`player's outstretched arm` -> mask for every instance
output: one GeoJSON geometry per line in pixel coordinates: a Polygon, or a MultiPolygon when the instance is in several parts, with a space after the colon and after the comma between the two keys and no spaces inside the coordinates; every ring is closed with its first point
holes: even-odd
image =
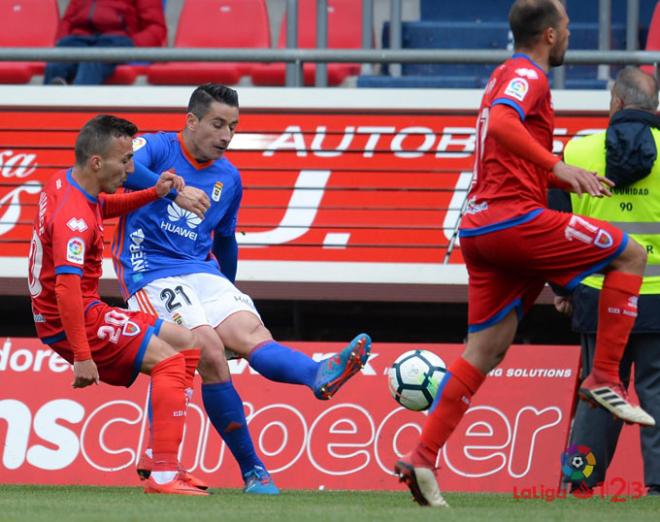
{"type": "MultiPolygon", "coordinates": [[[[137,191],[153,187],[157,184],[160,177],[159,175],[148,168],[134,158],[134,171],[129,174],[123,186],[126,188],[137,191]]],[[[175,200],[179,189],[184,187],[174,186],[166,196],[168,199],[175,200]]]]}
{"type": "MultiPolygon", "coordinates": [[[[191,212],[199,217],[203,219],[206,212],[210,206],[210,201],[206,193],[199,189],[193,187],[175,186],[164,197],[173,201],[180,207],[191,212]]],[[[159,178],[157,174],[138,161],[134,159],[134,172],[129,175],[123,186],[133,190],[141,190],[154,186],[159,178]]]]}
{"type": "Polygon", "coordinates": [[[85,329],[80,275],[71,273],[63,273],[56,276],[55,292],[58,309],[66,337],[74,352],[74,380],[72,384],[73,388],[80,388],[99,383],[99,375],[96,365],[92,359],[91,353],[85,329]]]}
{"type": "Polygon", "coordinates": [[[173,186],[183,186],[184,182],[181,177],[167,171],[162,173],[157,182],[152,188],[132,192],[117,194],[100,194],[99,197],[103,218],[107,219],[124,215],[132,211],[169,194],[173,186]]]}

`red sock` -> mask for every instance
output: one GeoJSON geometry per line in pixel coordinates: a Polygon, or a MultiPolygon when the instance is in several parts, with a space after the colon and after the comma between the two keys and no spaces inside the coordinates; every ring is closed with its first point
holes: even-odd
{"type": "Polygon", "coordinates": [[[192,392],[194,377],[201,355],[201,350],[198,348],[190,348],[192,349],[184,350],[181,352],[185,359],[186,377],[186,389],[190,389],[190,395],[192,392]]]}
{"type": "Polygon", "coordinates": [[[152,385],[153,433],[153,471],[173,471],[178,469],[178,449],[182,439],[185,417],[185,396],[184,392],[186,384],[185,365],[185,358],[180,352],[155,365],[151,371],[152,385]]]}
{"type": "Polygon", "coordinates": [[[642,276],[617,271],[613,271],[606,274],[600,296],[598,322],[593,369],[594,378],[601,381],[616,382],[620,381],[619,370],[620,362],[631,330],[637,316],[637,299],[642,282],[642,276]]]}
{"type": "Polygon", "coordinates": [[[434,465],[439,451],[456,427],[469,407],[471,397],[479,388],[486,376],[460,356],[448,369],[448,374],[443,388],[439,390],[440,396],[433,411],[429,414],[421,434],[420,441],[414,453],[428,464],[434,465]]]}

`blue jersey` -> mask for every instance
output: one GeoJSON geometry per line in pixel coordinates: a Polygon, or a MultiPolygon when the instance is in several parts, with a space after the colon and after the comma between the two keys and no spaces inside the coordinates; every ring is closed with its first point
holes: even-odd
{"type": "Polygon", "coordinates": [[[237,215],[242,195],[242,187],[239,171],[225,158],[201,164],[195,160],[187,150],[180,134],[172,133],[145,134],[134,141],[135,160],[157,174],[169,169],[184,178],[186,184],[201,189],[208,195],[211,205],[203,220],[168,199],[163,198],[140,208],[121,218],[112,243],[113,260],[123,297],[127,298],[152,281],[160,278],[202,272],[222,275],[216,260],[211,254],[214,233],[228,238],[235,234],[237,215]]]}

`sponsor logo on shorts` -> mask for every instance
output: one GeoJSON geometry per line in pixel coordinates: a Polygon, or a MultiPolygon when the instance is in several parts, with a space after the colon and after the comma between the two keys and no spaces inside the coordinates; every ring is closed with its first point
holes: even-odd
{"type": "Polygon", "coordinates": [[[523,101],[527,94],[529,87],[527,80],[523,78],[513,78],[509,83],[504,92],[504,94],[516,99],[520,101],[523,101]]]}
{"type": "Polygon", "coordinates": [[[215,183],[212,193],[212,195],[211,199],[216,202],[220,200],[222,192],[223,187],[223,183],[219,181],[215,183]]]}
{"type": "Polygon", "coordinates": [[[84,262],[85,245],[82,239],[77,237],[74,237],[69,240],[67,244],[67,249],[66,258],[69,262],[78,264],[82,265],[84,262]]]}
{"type": "Polygon", "coordinates": [[[244,294],[237,294],[233,295],[233,297],[236,302],[241,302],[247,305],[252,308],[254,308],[254,305],[251,298],[248,296],[244,294]]]}
{"type": "Polygon", "coordinates": [[[135,323],[129,320],[127,320],[123,327],[122,334],[130,337],[138,335],[141,331],[140,327],[135,323]]]}
{"type": "Polygon", "coordinates": [[[611,247],[614,243],[612,236],[606,231],[600,228],[595,237],[594,244],[598,247],[603,248],[607,248],[611,247]]]}

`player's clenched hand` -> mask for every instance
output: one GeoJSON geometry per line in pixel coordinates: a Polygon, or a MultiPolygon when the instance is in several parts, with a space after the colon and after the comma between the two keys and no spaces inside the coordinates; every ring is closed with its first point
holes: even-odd
{"type": "Polygon", "coordinates": [[[561,296],[554,296],[554,306],[558,312],[564,315],[570,316],[573,310],[572,303],[569,297],[561,296]]]}
{"type": "Polygon", "coordinates": [[[175,203],[182,208],[188,210],[203,219],[206,212],[210,206],[210,201],[208,195],[203,191],[194,187],[187,186],[180,190],[175,200],[175,203]]]}
{"type": "Polygon", "coordinates": [[[569,185],[571,191],[579,195],[586,194],[596,197],[611,196],[610,188],[615,185],[612,181],[604,177],[599,176],[595,173],[573,166],[567,164],[561,161],[554,165],[553,172],[556,177],[569,185]]]}
{"type": "Polygon", "coordinates": [[[84,361],[75,361],[73,366],[74,374],[74,380],[72,384],[73,388],[82,388],[92,384],[99,384],[99,376],[97,367],[93,360],[89,359],[84,361]]]}
{"type": "Polygon", "coordinates": [[[162,197],[168,194],[173,188],[179,191],[183,189],[185,185],[183,178],[169,171],[164,171],[160,176],[155,186],[156,187],[156,191],[159,197],[162,197]]]}

